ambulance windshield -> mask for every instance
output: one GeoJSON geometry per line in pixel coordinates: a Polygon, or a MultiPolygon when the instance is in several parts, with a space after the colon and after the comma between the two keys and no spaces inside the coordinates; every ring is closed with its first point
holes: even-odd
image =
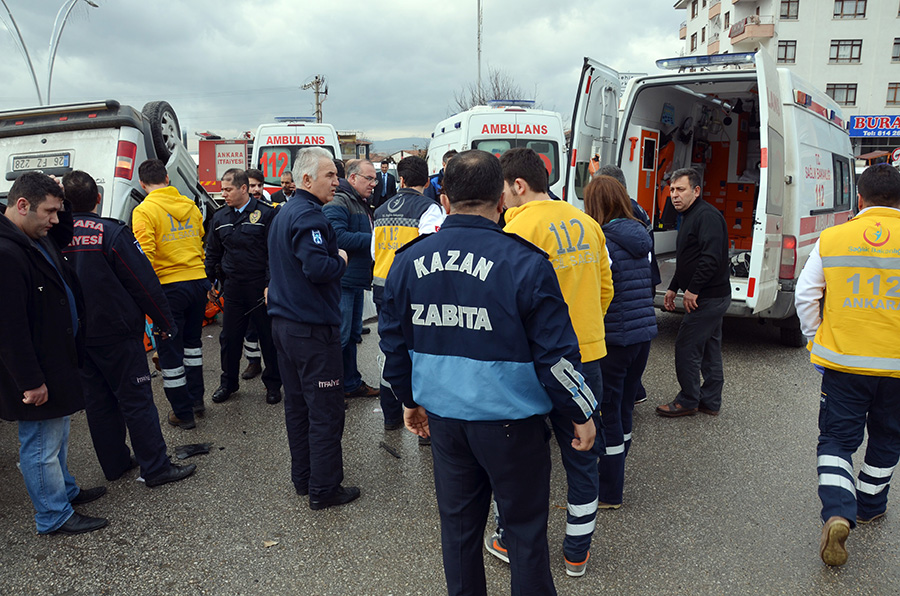
{"type": "Polygon", "coordinates": [[[558,145],[555,141],[519,139],[503,139],[491,138],[491,139],[472,140],[472,148],[492,153],[499,158],[504,152],[514,147],[527,147],[538,153],[544,163],[549,175],[549,182],[551,186],[559,180],[558,145]]]}
{"type": "Polygon", "coordinates": [[[275,146],[264,146],[260,148],[258,162],[255,166],[262,171],[265,178],[265,184],[272,186],[280,186],[281,182],[280,177],[286,171],[290,171],[296,158],[297,152],[301,149],[312,146],[322,147],[330,152],[333,156],[334,152],[333,148],[327,145],[279,145],[275,146]]]}

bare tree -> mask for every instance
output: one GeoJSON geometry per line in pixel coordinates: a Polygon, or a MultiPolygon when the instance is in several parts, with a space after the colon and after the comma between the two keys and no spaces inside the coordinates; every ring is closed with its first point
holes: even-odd
{"type": "Polygon", "coordinates": [[[486,80],[483,82],[480,95],[477,82],[470,82],[454,93],[453,98],[457,111],[464,111],[476,105],[486,105],[488,101],[514,99],[518,100],[535,98],[526,98],[522,89],[507,72],[489,66],[486,80]]]}

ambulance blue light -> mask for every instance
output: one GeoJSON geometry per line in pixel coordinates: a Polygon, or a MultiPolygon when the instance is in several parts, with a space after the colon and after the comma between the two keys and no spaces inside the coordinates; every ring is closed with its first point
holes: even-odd
{"type": "Polygon", "coordinates": [[[709,55],[686,56],[662,59],[656,61],[656,66],[662,69],[675,70],[685,68],[693,68],[719,66],[731,66],[751,64],[755,63],[755,53],[736,53],[709,55]]]}
{"type": "Polygon", "coordinates": [[[490,107],[498,108],[501,107],[519,107],[532,108],[535,104],[535,100],[507,99],[494,99],[487,102],[490,107]]]}
{"type": "Polygon", "coordinates": [[[292,122],[290,121],[299,122],[316,122],[316,116],[278,116],[273,119],[277,122],[292,122]]]}

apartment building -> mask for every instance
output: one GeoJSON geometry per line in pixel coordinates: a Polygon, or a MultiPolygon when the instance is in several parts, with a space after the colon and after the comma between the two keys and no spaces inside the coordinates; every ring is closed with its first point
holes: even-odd
{"type": "Polygon", "coordinates": [[[686,11],[686,18],[678,33],[685,43],[684,55],[710,55],[722,53],[751,52],[763,47],[780,65],[787,67],[825,92],[842,105],[856,156],[889,153],[900,147],[900,0],[678,0],[674,9],[686,11]]]}

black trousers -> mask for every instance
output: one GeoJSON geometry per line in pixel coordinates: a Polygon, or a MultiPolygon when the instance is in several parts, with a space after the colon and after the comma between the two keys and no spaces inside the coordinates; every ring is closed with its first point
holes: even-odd
{"type": "Polygon", "coordinates": [[[238,390],[240,365],[245,335],[252,320],[258,334],[265,367],[261,377],[267,390],[278,391],[281,387],[281,382],[276,352],[272,338],[271,321],[263,301],[265,285],[248,285],[226,282],[224,287],[223,326],[220,336],[222,375],[221,384],[231,390],[238,390]]]}
{"type": "Polygon", "coordinates": [[[697,309],[684,315],[675,342],[675,368],[680,389],[675,401],[689,409],[701,406],[713,411],[719,411],[721,405],[724,376],[721,349],[722,331],[722,321],[731,301],[731,296],[727,297],[699,299],[697,309]]]}
{"type": "Polygon", "coordinates": [[[547,534],[550,471],[549,430],[543,417],[536,416],[523,420],[488,422],[474,422],[441,418],[429,413],[436,495],[441,519],[442,554],[449,596],[487,596],[482,549],[482,541],[492,493],[503,515],[504,539],[508,548],[511,576],[511,595],[518,596],[529,594],[545,596],[556,594],[550,570],[547,534]]]}
{"type": "Polygon", "coordinates": [[[85,395],[85,409],[93,445],[104,474],[110,480],[120,477],[130,465],[131,454],[125,441],[127,428],[136,459],[145,478],[161,472],[168,463],[167,450],[160,428],[159,415],[154,403],[146,352],[140,337],[102,346],[88,346],[81,373],[85,395]]]}
{"type": "Polygon", "coordinates": [[[284,401],[286,428],[291,456],[291,477],[296,488],[302,490],[308,488],[311,499],[327,496],[339,487],[343,479],[342,447],[341,442],[345,419],[342,363],[339,327],[303,324],[276,316],[272,321],[272,329],[284,385],[284,401]]]}

